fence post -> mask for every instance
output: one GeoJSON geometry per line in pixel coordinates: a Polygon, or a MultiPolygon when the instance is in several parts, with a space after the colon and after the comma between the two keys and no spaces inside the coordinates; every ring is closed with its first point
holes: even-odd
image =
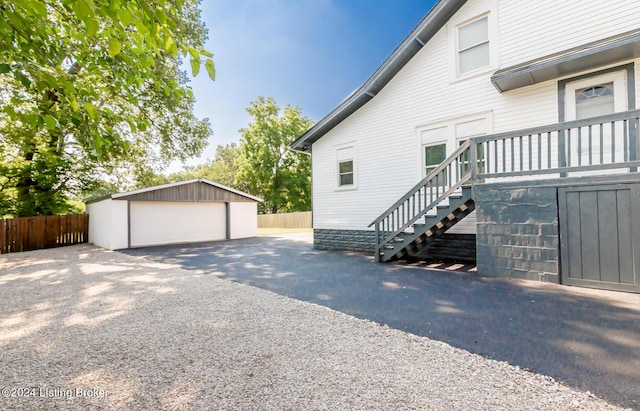
{"type": "Polygon", "coordinates": [[[7,226],[8,224],[6,219],[0,219],[0,254],[3,253],[8,253],[8,236],[7,232],[8,232],[7,226]]]}

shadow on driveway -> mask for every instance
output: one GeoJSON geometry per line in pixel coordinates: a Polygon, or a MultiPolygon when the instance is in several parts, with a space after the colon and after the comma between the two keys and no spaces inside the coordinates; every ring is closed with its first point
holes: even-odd
{"type": "Polygon", "coordinates": [[[613,403],[638,409],[640,404],[640,295],[569,287],[534,282],[485,278],[473,273],[450,272],[402,263],[376,263],[370,255],[359,253],[313,250],[310,234],[297,234],[284,237],[265,237],[243,240],[125,250],[126,254],[142,256],[268,290],[297,299],[311,302],[408,332],[442,341],[459,348],[556,378],[566,384],[595,394],[613,403]]]}

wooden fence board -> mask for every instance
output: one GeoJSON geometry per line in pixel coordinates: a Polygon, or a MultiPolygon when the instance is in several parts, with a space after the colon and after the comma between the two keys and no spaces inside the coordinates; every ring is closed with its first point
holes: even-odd
{"type": "Polygon", "coordinates": [[[258,215],[258,228],[312,228],[312,212],[308,212],[299,212],[276,214],[266,214],[258,215]]]}
{"type": "Polygon", "coordinates": [[[69,215],[61,215],[25,217],[10,219],[0,219],[0,253],[6,253],[58,247],[88,242],[88,214],[69,215]]]}

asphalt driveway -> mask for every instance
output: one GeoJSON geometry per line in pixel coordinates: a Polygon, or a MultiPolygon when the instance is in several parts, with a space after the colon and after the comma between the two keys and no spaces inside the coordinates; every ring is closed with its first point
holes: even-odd
{"type": "Polygon", "coordinates": [[[640,410],[640,295],[570,287],[534,282],[484,278],[476,273],[434,269],[425,265],[400,263],[377,264],[370,255],[350,252],[321,251],[313,249],[310,234],[296,234],[280,237],[263,237],[251,239],[189,245],[166,246],[123,251],[128,254],[180,265],[185,268],[265,289],[294,298],[315,303],[361,318],[367,319],[418,335],[445,342],[456,347],[553,377],[583,391],[589,391],[613,403],[640,410]]]}

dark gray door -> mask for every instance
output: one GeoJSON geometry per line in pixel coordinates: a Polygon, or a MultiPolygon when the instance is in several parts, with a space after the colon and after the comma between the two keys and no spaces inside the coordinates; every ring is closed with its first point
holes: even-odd
{"type": "Polygon", "coordinates": [[[560,234],[561,246],[561,279],[564,284],[624,291],[640,292],[639,278],[640,262],[640,184],[623,184],[619,185],[588,186],[559,189],[560,234]]]}

